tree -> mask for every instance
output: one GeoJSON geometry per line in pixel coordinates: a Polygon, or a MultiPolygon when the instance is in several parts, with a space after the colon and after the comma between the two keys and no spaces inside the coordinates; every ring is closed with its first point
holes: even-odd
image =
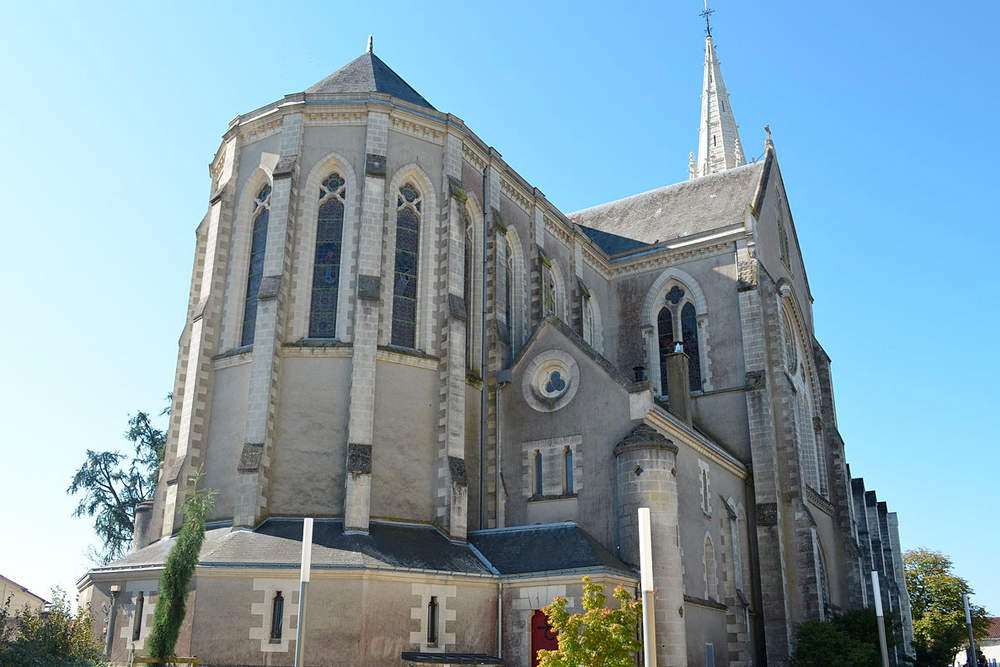
{"type": "Polygon", "coordinates": [[[612,595],[619,603],[618,608],[607,608],[603,585],[592,583],[589,575],[582,579],[584,593],[582,598],[583,614],[570,614],[566,609],[568,602],[565,598],[558,597],[544,609],[552,628],[558,632],[558,649],[554,651],[539,650],[539,667],[576,667],[580,665],[591,667],[635,667],[635,653],[642,651],[642,644],[636,637],[641,618],[641,601],[637,600],[622,586],[616,587],[612,595]]]}
{"type": "MultiPolygon", "coordinates": [[[[797,629],[795,635],[795,648],[789,667],[812,667],[819,664],[828,667],[881,667],[881,653],[877,619],[873,607],[842,612],[825,621],[810,621],[802,623],[797,629]]],[[[898,615],[886,616],[887,643],[891,647],[899,644],[900,639],[898,615]]]]}
{"type": "Polygon", "coordinates": [[[12,624],[7,623],[9,615],[9,599],[0,611],[0,667],[95,667],[107,665],[104,653],[93,634],[93,621],[88,610],[81,610],[74,616],[64,591],[53,589],[53,602],[41,609],[33,609],[28,606],[16,612],[12,624]]]}
{"type": "MultiPolygon", "coordinates": [[[[917,666],[935,667],[939,665],[950,664],[958,650],[967,644],[968,635],[964,612],[963,595],[972,593],[972,589],[968,582],[952,573],[953,564],[951,559],[937,551],[919,549],[905,552],[903,556],[906,584],[910,598],[917,666]]],[[[974,635],[977,640],[985,637],[989,624],[987,611],[980,606],[971,605],[974,635]]]]}
{"type": "MultiPolygon", "coordinates": [[[[117,451],[96,452],[88,449],[86,461],[75,474],[66,493],[83,495],[73,515],[95,517],[94,528],[103,545],[101,549],[93,550],[90,556],[97,563],[103,565],[122,557],[128,552],[133,534],[135,509],[138,504],[151,498],[155,490],[159,466],[166,439],[166,432],[154,427],[148,414],[139,410],[129,421],[129,428],[123,436],[134,445],[134,454],[130,457],[117,451]]],[[[159,414],[169,414],[169,395],[168,407],[159,414]]]]}
{"type": "Polygon", "coordinates": [[[171,549],[161,576],[158,597],[154,613],[153,625],[146,649],[149,656],[157,659],[161,665],[173,658],[176,644],[186,612],[186,603],[190,581],[198,563],[205,532],[206,516],[214,504],[215,490],[196,490],[200,472],[195,481],[195,490],[184,502],[184,521],[175,544],[171,549]]]}

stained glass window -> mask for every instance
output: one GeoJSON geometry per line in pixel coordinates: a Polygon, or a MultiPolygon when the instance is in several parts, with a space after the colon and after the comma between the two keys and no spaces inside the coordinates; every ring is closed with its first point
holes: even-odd
{"type": "Polygon", "coordinates": [[[336,323],[342,248],[343,225],[345,208],[345,180],[337,173],[331,173],[322,183],[319,189],[319,208],[312,285],[312,292],[309,327],[309,336],[315,338],[332,338],[336,336],[336,323]]]}
{"type": "Polygon", "coordinates": [[[419,231],[422,202],[421,194],[412,183],[407,182],[400,189],[397,198],[397,216],[391,339],[393,345],[412,348],[416,346],[417,275],[419,242],[419,231]]]}
{"type": "Polygon", "coordinates": [[[463,210],[463,218],[465,230],[464,242],[463,293],[466,310],[465,335],[466,341],[465,345],[466,351],[466,368],[473,369],[473,307],[473,261],[474,251],[472,222],[467,212],[463,210]]]}
{"type": "Polygon", "coordinates": [[[661,393],[666,396],[668,392],[666,356],[673,352],[673,317],[669,308],[664,307],[660,311],[657,320],[659,353],[661,377],[661,393]]]}
{"type": "Polygon", "coordinates": [[[698,326],[695,308],[689,301],[681,310],[681,325],[684,351],[689,356],[689,369],[690,391],[696,391],[701,390],[702,386],[698,338],[698,326]]]}
{"type": "Polygon", "coordinates": [[[241,341],[241,345],[251,345],[254,341],[255,327],[258,302],[258,293],[263,274],[271,189],[271,185],[267,184],[263,186],[256,196],[251,216],[252,222],[252,235],[241,341]]]}

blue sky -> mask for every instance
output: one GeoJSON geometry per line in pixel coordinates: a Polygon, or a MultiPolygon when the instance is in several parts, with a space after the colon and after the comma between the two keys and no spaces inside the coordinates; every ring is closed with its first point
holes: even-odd
{"type": "MultiPolygon", "coordinates": [[[[0,236],[3,313],[0,339],[6,362],[0,385],[0,573],[41,594],[56,584],[71,590],[88,565],[83,553],[93,539],[87,520],[70,518],[75,502],[64,491],[87,450],[122,447],[127,417],[137,409],[158,411],[172,386],[177,342],[183,324],[196,227],[207,209],[208,165],[231,118],[315,83],[362,53],[368,33],[375,34],[375,51],[437,108],[456,114],[563,211],[569,212],[682,180],[697,139],[703,36],[700,1],[663,3],[509,2],[501,4],[325,3],[5,3],[0,10],[0,62],[4,62],[0,175],[7,187],[0,236]]],[[[974,1],[957,12],[931,2],[716,2],[712,28],[747,155],[762,153],[766,122],[773,134],[813,292],[818,338],[832,358],[840,427],[853,470],[899,514],[903,547],[943,550],[977,591],[974,600],[1000,615],[1000,583],[993,561],[1000,548],[996,517],[1000,443],[991,419],[998,406],[997,304],[996,121],[998,114],[998,4],[974,1]]]]}

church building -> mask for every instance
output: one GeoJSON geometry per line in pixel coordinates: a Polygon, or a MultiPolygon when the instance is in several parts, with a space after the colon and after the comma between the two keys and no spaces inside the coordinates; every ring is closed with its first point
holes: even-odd
{"type": "Polygon", "coordinates": [[[909,619],[895,516],[849,470],[835,412],[830,363],[814,332],[810,287],[770,131],[760,160],[747,160],[710,31],[705,46],[700,133],[688,180],[577,212],[564,214],[459,118],[434,108],[371,49],[314,86],[232,120],[212,161],[208,211],[199,225],[188,311],[181,335],[167,445],[155,497],[137,509],[133,553],[82,578],[81,602],[90,603],[113,664],[126,665],[143,654],[157,600],[158,581],[195,480],[217,492],[177,651],[205,666],[293,665],[299,626],[299,565],[305,517],[316,519],[303,645],[304,665],[370,667],[421,663],[535,666],[537,650],[557,643],[541,609],[561,595],[579,612],[584,574],[607,587],[638,588],[638,507],[651,509],[656,650],[660,667],[737,667],[787,664],[797,624],[872,603],[871,570],[881,571],[884,604],[909,619]]]}

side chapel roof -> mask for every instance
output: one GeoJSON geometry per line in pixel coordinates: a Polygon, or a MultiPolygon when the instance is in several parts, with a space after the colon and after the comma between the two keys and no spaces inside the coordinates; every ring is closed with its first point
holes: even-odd
{"type": "Polygon", "coordinates": [[[686,181],[572,213],[567,216],[572,222],[584,227],[583,231],[610,254],[635,249],[622,241],[633,240],[642,244],[653,244],[709,232],[713,230],[743,222],[743,213],[753,199],[767,160],[757,162],[686,181]],[[604,234],[592,234],[593,229],[604,234]]]}
{"type": "Polygon", "coordinates": [[[376,92],[390,95],[419,106],[434,109],[432,105],[384,62],[369,50],[364,54],[306,90],[305,93],[331,93],[366,94],[376,92]]]}

